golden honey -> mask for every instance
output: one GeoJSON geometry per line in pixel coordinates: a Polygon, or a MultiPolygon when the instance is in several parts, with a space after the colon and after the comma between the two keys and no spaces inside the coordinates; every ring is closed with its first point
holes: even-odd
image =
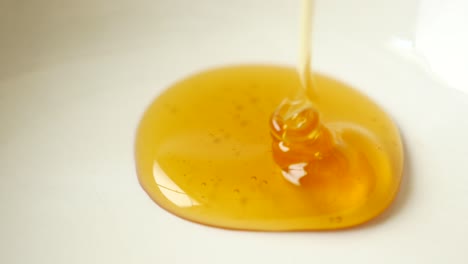
{"type": "Polygon", "coordinates": [[[345,228],[366,222],[380,213],[389,206],[398,191],[403,165],[402,145],[397,128],[386,114],[368,98],[349,86],[324,75],[314,74],[313,100],[305,101],[284,98],[296,98],[302,88],[300,77],[294,68],[262,65],[245,65],[212,69],[192,76],[173,85],[159,96],[149,107],[143,117],[137,131],[135,151],[139,181],[150,197],[161,207],[178,216],[198,223],[230,229],[278,231],[295,230],[321,230],[345,228]]]}

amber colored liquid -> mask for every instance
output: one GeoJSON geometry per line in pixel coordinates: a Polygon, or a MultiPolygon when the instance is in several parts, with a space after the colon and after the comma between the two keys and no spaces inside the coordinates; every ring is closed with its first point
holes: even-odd
{"type": "Polygon", "coordinates": [[[320,139],[333,143],[331,148],[328,143],[321,144],[319,155],[309,155],[312,149],[292,141],[288,148],[296,154],[282,155],[282,151],[275,150],[275,137],[271,135],[271,118],[284,98],[296,96],[301,85],[299,76],[294,68],[271,66],[238,66],[215,69],[195,75],[174,85],[158,97],[147,110],[138,129],[136,143],[136,164],[140,183],[153,200],[163,208],[181,217],[198,223],[232,229],[255,230],[320,230],[345,228],[366,222],[384,210],[395,197],[400,182],[403,162],[402,146],[397,128],[383,111],[365,96],[344,84],[322,75],[315,75],[316,96],[313,102],[315,108],[320,110],[319,122],[325,129],[320,139]],[[304,160],[316,164],[305,168],[308,174],[298,180],[298,185],[283,176],[283,168],[304,160]],[[327,135],[334,141],[327,141],[327,135]]]}
{"type": "Polygon", "coordinates": [[[306,96],[307,97],[311,96],[315,96],[315,91],[313,83],[311,64],[312,58],[312,24],[313,10],[315,6],[315,0],[302,0],[301,5],[300,34],[299,61],[298,68],[301,81],[301,88],[297,95],[298,99],[307,100],[306,96]]]}

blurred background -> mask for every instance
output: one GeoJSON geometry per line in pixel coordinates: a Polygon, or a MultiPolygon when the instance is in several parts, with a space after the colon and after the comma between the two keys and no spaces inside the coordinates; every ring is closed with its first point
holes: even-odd
{"type": "MultiPolygon", "coordinates": [[[[267,45],[279,53],[277,57],[265,56],[262,60],[272,60],[282,58],[284,53],[294,58],[296,50],[285,49],[286,44],[297,43],[297,19],[299,3],[281,0],[265,1],[201,1],[136,0],[59,1],[1,0],[0,5],[0,30],[2,37],[0,44],[0,60],[9,63],[0,68],[0,80],[28,72],[44,65],[53,65],[94,56],[108,56],[114,53],[140,49],[163,48],[167,45],[180,50],[180,57],[171,58],[173,64],[182,63],[194,46],[199,46],[206,37],[216,43],[231,43],[240,50],[257,49],[256,46],[267,45]],[[247,30],[240,32],[238,28],[248,28],[265,29],[261,34],[247,30]],[[178,36],[180,43],[168,43],[168,38],[178,36]],[[224,27],[220,31],[214,24],[224,27]],[[280,36],[278,32],[291,32],[280,36]],[[179,23],[171,23],[174,18],[179,23]]],[[[398,50],[405,56],[417,55],[448,84],[467,91],[468,84],[463,76],[468,69],[467,34],[463,26],[468,24],[468,4],[462,0],[424,0],[406,1],[402,0],[386,1],[382,0],[324,1],[317,0],[316,25],[316,38],[323,39],[325,35],[346,33],[351,37],[358,39],[363,37],[398,50]]],[[[226,53],[225,47],[218,47],[208,53],[226,53]]]]}

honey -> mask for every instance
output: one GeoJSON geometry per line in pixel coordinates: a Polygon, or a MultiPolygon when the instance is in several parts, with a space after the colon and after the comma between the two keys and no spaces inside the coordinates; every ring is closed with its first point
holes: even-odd
{"type": "Polygon", "coordinates": [[[398,130],[391,120],[376,104],[353,88],[324,75],[314,74],[316,100],[311,101],[318,112],[292,111],[305,115],[309,126],[320,131],[322,143],[316,149],[311,141],[292,142],[289,148],[295,154],[285,153],[279,148],[277,136],[281,133],[272,128],[275,114],[282,110],[285,98],[295,98],[301,88],[301,79],[294,68],[262,65],[229,66],[196,74],[175,84],[158,97],[147,110],[139,126],[136,139],[136,163],[140,183],[151,198],[163,208],[185,219],[208,225],[232,229],[280,231],[291,230],[320,230],[344,228],[367,222],[388,207],[398,191],[403,163],[402,147],[398,130]],[[317,166],[308,165],[292,167],[292,171],[305,170],[308,174],[295,181],[284,176],[285,169],[292,164],[308,163],[319,161],[317,166]]]}
{"type": "Polygon", "coordinates": [[[199,73],[175,84],[158,97],[147,110],[138,128],[135,153],[139,181],[150,197],[163,208],[180,217],[203,224],[231,229],[274,231],[301,230],[326,230],[350,227],[369,221],[388,207],[398,192],[403,164],[403,152],[398,130],[389,117],[371,100],[354,89],[332,78],[311,72],[311,24],[313,0],[302,0],[301,41],[299,75],[294,68],[262,65],[244,65],[218,68],[199,73]]]}

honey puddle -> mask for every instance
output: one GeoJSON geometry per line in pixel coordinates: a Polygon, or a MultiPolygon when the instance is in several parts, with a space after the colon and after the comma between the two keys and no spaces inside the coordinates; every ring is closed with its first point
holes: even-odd
{"type": "MultiPolygon", "coordinates": [[[[319,99],[313,103],[320,112],[321,122],[339,133],[342,141],[347,142],[342,151],[351,158],[342,162],[337,168],[325,158],[323,174],[320,167],[316,168],[318,177],[302,177],[306,184],[298,186],[287,180],[274,159],[270,129],[271,122],[270,118],[284,98],[294,96],[300,83],[296,70],[292,68],[273,66],[234,66],[203,72],[177,83],[156,99],[146,112],[138,129],[136,145],[136,159],[139,179],[143,187],[153,200],[167,210],[181,217],[204,224],[235,229],[262,230],[289,230],[332,229],[352,226],[366,221],[375,216],[388,206],[397,192],[402,169],[402,147],[397,128],[380,108],[356,90],[323,75],[315,75],[319,99]],[[341,166],[354,173],[344,175],[340,174],[341,166]]],[[[348,156],[335,156],[338,160],[348,156]]]]}

